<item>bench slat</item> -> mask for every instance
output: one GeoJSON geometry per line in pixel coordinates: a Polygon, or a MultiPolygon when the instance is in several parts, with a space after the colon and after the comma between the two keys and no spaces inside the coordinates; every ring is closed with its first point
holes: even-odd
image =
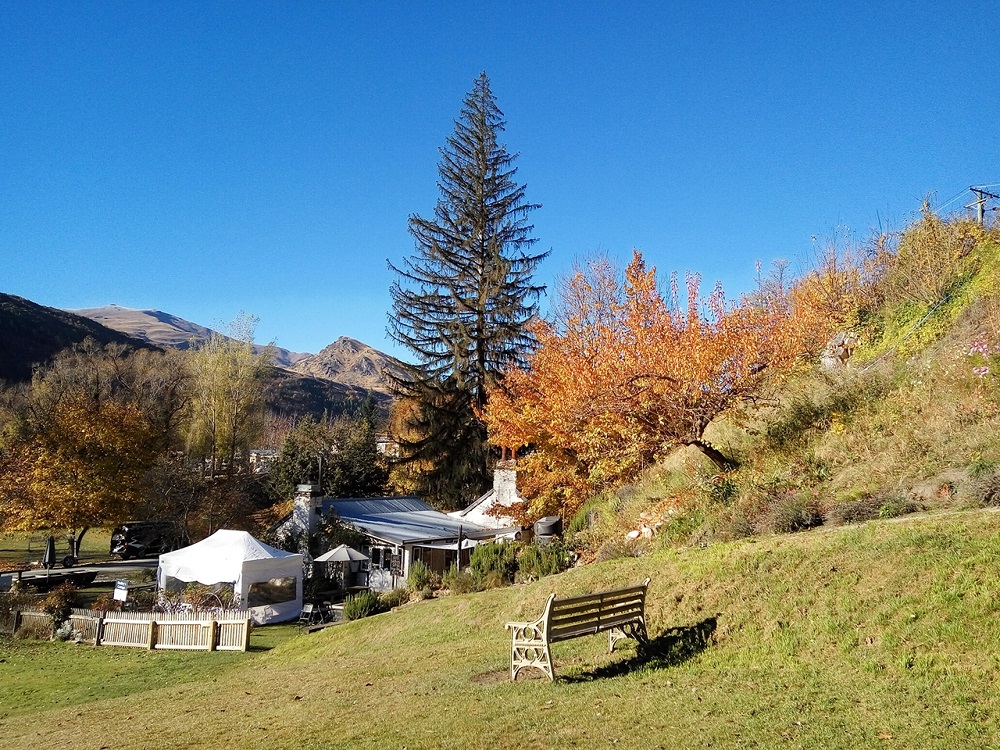
{"type": "Polygon", "coordinates": [[[549,622],[550,629],[564,625],[569,625],[591,621],[597,622],[611,617],[615,617],[624,614],[641,614],[644,608],[642,603],[630,602],[598,610],[593,610],[573,613],[568,615],[557,617],[552,617],[549,622]]]}

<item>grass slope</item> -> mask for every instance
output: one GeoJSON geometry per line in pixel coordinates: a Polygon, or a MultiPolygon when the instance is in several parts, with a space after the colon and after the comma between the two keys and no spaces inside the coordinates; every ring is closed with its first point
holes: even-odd
{"type": "Polygon", "coordinates": [[[586,747],[662,748],[830,747],[985,747],[1000,744],[1000,701],[994,688],[1000,671],[996,617],[1000,604],[996,560],[1000,551],[1000,516],[988,510],[924,516],[679,550],[591,565],[531,585],[410,604],[388,614],[291,639],[269,651],[244,655],[143,653],[55,644],[32,647],[8,643],[0,665],[0,748],[192,748],[232,746],[269,749],[586,747]],[[632,583],[650,575],[648,614],[658,656],[645,663],[627,646],[609,657],[601,636],[554,645],[558,680],[506,681],[509,643],[502,622],[536,616],[550,590],[569,595],[632,583]],[[112,694],[104,688],[113,669],[126,676],[112,694]],[[46,694],[66,684],[68,674],[76,687],[55,697],[46,694]]]}

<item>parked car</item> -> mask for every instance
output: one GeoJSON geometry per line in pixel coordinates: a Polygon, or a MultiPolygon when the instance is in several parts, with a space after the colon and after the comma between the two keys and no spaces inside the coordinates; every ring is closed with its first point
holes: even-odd
{"type": "Polygon", "coordinates": [[[159,554],[172,551],[184,545],[186,541],[186,535],[178,525],[169,521],[129,521],[113,529],[110,545],[110,554],[125,559],[157,556],[159,554]]]}

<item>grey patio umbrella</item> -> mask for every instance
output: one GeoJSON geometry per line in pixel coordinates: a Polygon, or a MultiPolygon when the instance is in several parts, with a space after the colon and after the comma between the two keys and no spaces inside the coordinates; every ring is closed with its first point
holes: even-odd
{"type": "Polygon", "coordinates": [[[342,544],[315,558],[313,562],[329,562],[333,561],[348,562],[370,560],[368,556],[344,544],[342,544]]]}

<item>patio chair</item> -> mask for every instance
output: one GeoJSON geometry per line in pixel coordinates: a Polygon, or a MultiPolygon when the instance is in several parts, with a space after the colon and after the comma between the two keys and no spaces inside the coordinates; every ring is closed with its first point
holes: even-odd
{"type": "Polygon", "coordinates": [[[298,624],[303,625],[308,625],[312,624],[314,619],[318,613],[316,605],[312,604],[304,604],[301,611],[298,621],[298,624]]]}

